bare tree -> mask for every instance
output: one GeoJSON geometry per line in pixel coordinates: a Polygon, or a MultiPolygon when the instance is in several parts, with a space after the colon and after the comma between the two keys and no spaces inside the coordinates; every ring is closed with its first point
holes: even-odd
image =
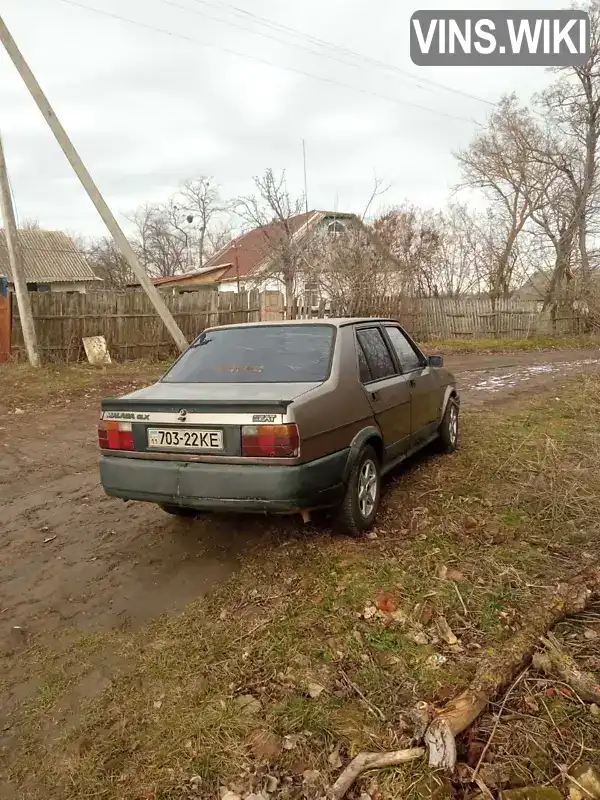
{"type": "Polygon", "coordinates": [[[406,203],[402,206],[390,209],[373,222],[374,231],[396,260],[403,275],[402,282],[405,289],[416,295],[424,297],[436,296],[440,294],[439,277],[439,265],[441,257],[442,237],[439,215],[430,210],[423,210],[412,204],[406,203]]]}
{"type": "Polygon", "coordinates": [[[502,297],[508,297],[512,288],[515,269],[519,259],[518,239],[531,217],[544,203],[547,173],[532,161],[529,142],[539,140],[541,134],[528,109],[519,107],[516,96],[504,97],[489,119],[487,128],[475,137],[468,149],[456,153],[463,175],[463,187],[482,190],[488,199],[490,218],[486,237],[489,262],[486,266],[488,290],[493,306],[502,297]]]}
{"type": "Polygon", "coordinates": [[[370,210],[376,198],[386,193],[392,187],[388,184],[384,184],[384,181],[375,174],[373,182],[373,189],[361,217],[362,222],[366,220],[370,210]]]}
{"type": "MultiPolygon", "coordinates": [[[[556,82],[538,98],[542,111],[548,115],[549,121],[555,130],[554,135],[557,146],[545,154],[545,161],[551,164],[561,176],[561,191],[572,195],[572,219],[567,220],[562,210],[562,220],[558,228],[565,228],[564,236],[569,249],[574,235],[577,240],[583,285],[589,288],[591,267],[589,251],[589,232],[590,222],[598,210],[598,146],[600,134],[600,0],[593,0],[585,6],[590,15],[591,29],[591,55],[584,65],[559,70],[556,82]]],[[[560,283],[560,277],[564,270],[565,257],[563,252],[554,283],[560,283]]]]}
{"type": "Polygon", "coordinates": [[[95,275],[104,282],[99,288],[106,289],[122,290],[129,283],[135,280],[128,263],[116,245],[112,237],[101,237],[80,241],[75,240],[78,247],[85,255],[87,260],[95,275]]]}
{"type": "Polygon", "coordinates": [[[287,317],[293,319],[296,315],[294,299],[299,289],[299,277],[305,273],[305,258],[306,238],[302,236],[302,230],[307,221],[306,216],[301,216],[304,208],[304,197],[292,198],[288,190],[284,171],[277,175],[269,167],[263,175],[254,177],[256,194],[238,198],[234,203],[234,210],[246,226],[252,229],[260,229],[262,237],[261,250],[264,258],[265,268],[261,273],[261,280],[272,278],[280,282],[284,287],[287,309],[287,317]]]}
{"type": "Polygon", "coordinates": [[[165,205],[149,204],[139,207],[130,219],[134,227],[134,245],[145,268],[151,275],[158,277],[169,277],[185,271],[188,264],[188,240],[186,232],[179,226],[176,207],[172,200],[165,205]]]}
{"type": "Polygon", "coordinates": [[[470,294],[478,294],[481,290],[481,277],[478,268],[481,262],[481,242],[476,233],[476,219],[464,204],[451,204],[439,216],[439,226],[441,230],[441,242],[437,262],[437,273],[435,277],[435,283],[441,296],[456,298],[470,294]]]}
{"type": "Polygon", "coordinates": [[[329,300],[336,314],[350,316],[382,313],[380,307],[383,297],[406,293],[404,271],[374,231],[358,218],[344,219],[344,230],[334,235],[323,232],[312,237],[306,255],[306,278],[317,287],[322,298],[329,300]]]}
{"type": "Polygon", "coordinates": [[[213,240],[219,238],[218,229],[216,225],[218,217],[226,211],[226,207],[221,200],[219,186],[213,182],[213,177],[201,176],[197,178],[184,181],[175,199],[175,206],[177,210],[181,211],[187,224],[189,233],[193,240],[194,260],[199,268],[203,266],[210,251],[214,251],[213,240]]]}
{"type": "Polygon", "coordinates": [[[24,230],[35,230],[33,231],[41,230],[41,226],[39,220],[36,218],[30,218],[26,217],[21,221],[19,225],[19,229],[24,230]]]}
{"type": "Polygon", "coordinates": [[[203,244],[205,257],[208,259],[227,245],[235,238],[236,233],[232,219],[226,218],[214,222],[206,232],[206,236],[203,244]]]}

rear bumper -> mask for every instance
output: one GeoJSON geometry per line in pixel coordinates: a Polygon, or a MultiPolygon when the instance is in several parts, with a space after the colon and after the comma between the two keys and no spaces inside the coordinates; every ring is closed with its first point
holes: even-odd
{"type": "Polygon", "coordinates": [[[100,474],[102,486],[107,494],[117,498],[183,506],[197,509],[270,513],[290,513],[301,510],[333,506],[341,502],[344,490],[343,477],[350,451],[347,449],[318,460],[297,466],[276,466],[253,464],[249,465],[145,460],[114,456],[100,456],[100,474]]]}

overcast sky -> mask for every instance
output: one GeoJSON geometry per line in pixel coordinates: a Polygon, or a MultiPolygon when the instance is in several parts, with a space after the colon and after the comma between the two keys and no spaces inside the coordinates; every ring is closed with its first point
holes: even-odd
{"type": "MultiPolygon", "coordinates": [[[[304,0],[300,4],[289,0],[80,0],[76,2],[173,33],[169,35],[95,13],[60,0],[2,0],[2,13],[8,26],[104,195],[119,217],[141,203],[165,199],[182,179],[213,174],[227,198],[251,191],[252,176],[269,167],[286,170],[291,191],[302,192],[302,137],[307,145],[309,204],[312,208],[361,211],[371,191],[374,172],[392,186],[381,202],[398,204],[406,198],[426,206],[442,206],[459,176],[451,151],[466,145],[492,107],[503,93],[515,90],[524,102],[547,83],[550,75],[541,68],[425,68],[412,65],[409,54],[409,18],[416,9],[562,8],[568,4],[551,0],[512,0],[505,2],[426,0],[304,0]],[[387,68],[358,60],[338,49],[322,49],[310,36],[382,62],[387,68]],[[417,81],[424,77],[481,99],[473,99],[417,81]],[[255,16],[298,30],[304,37],[269,26],[255,16]]],[[[104,233],[103,226],[7,56],[0,48],[0,120],[19,218],[37,218],[43,226],[87,234],[104,233]]]]}

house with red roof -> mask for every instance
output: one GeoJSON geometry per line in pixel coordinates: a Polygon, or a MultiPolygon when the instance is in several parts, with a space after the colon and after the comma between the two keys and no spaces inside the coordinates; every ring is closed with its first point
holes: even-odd
{"type": "MultiPolygon", "coordinates": [[[[195,273],[195,283],[209,283],[218,286],[219,291],[244,291],[254,289],[262,291],[281,291],[285,296],[285,287],[282,280],[277,274],[276,262],[280,251],[291,242],[300,248],[315,234],[341,234],[350,226],[363,225],[356,214],[321,211],[311,211],[290,218],[283,223],[278,221],[251,230],[235,238],[210,258],[201,270],[195,273]]],[[[301,279],[296,289],[297,299],[303,300],[306,305],[318,305],[317,286],[307,280],[304,284],[301,279]]]]}
{"type": "MultiPolygon", "coordinates": [[[[369,241],[381,252],[384,251],[384,260],[391,262],[395,260],[378,239],[355,213],[312,211],[288,218],[284,221],[275,220],[269,224],[255,228],[236,237],[209,258],[202,269],[166,278],[155,278],[153,281],[162,290],[195,291],[203,287],[216,287],[220,292],[242,292],[251,290],[282,292],[285,304],[287,304],[285,283],[281,273],[281,262],[291,251],[296,262],[294,271],[294,299],[304,307],[317,308],[323,299],[327,303],[328,298],[324,296],[323,287],[301,269],[302,258],[297,255],[304,249],[307,254],[315,236],[340,236],[347,230],[359,228],[365,232],[365,247],[369,241]]],[[[310,273],[308,260],[306,273],[310,273]]]]}

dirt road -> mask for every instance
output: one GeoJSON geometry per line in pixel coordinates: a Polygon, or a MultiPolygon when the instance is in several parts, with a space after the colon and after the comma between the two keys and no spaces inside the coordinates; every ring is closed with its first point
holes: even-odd
{"type": "MultiPolygon", "coordinates": [[[[153,505],[127,504],[106,497],[98,485],[96,430],[99,390],[71,394],[58,388],[40,401],[40,390],[31,398],[9,389],[0,399],[0,673],[2,682],[0,708],[0,762],[10,763],[13,750],[18,749],[21,736],[18,719],[27,712],[28,702],[39,702],[44,670],[32,678],[21,659],[24,646],[38,645],[27,658],[38,658],[44,647],[52,650],[59,659],[84,633],[134,630],[153,617],[176,611],[232,576],[246,553],[259,547],[268,550],[278,530],[297,534],[302,525],[297,519],[267,520],[263,517],[216,516],[190,522],[170,518],[153,505]]],[[[516,395],[535,393],[576,374],[600,371],[600,351],[575,351],[447,358],[447,364],[457,375],[465,407],[475,410],[482,404],[503,403],[516,395]]],[[[48,719],[47,736],[75,723],[83,700],[102,691],[122,665],[106,647],[99,652],[96,667],[82,682],[75,681],[48,719]]],[[[0,799],[18,797],[12,784],[3,783],[0,775],[0,799]]],[[[112,383],[110,394],[123,393],[131,387],[127,384],[112,383]]]]}
{"type": "MultiPolygon", "coordinates": [[[[2,521],[2,547],[0,553],[0,643],[9,640],[13,626],[24,626],[30,635],[45,637],[66,628],[75,632],[138,626],[147,619],[181,607],[232,575],[245,550],[267,533],[270,523],[263,518],[213,517],[186,526],[151,505],[127,504],[105,497],[98,484],[96,438],[97,397],[90,397],[55,408],[46,405],[17,414],[11,409],[0,427],[0,513],[2,521]]],[[[600,350],[487,356],[465,356],[446,359],[459,378],[464,405],[472,407],[488,402],[504,401],[513,394],[536,391],[567,376],[600,368],[600,350]]]]}

